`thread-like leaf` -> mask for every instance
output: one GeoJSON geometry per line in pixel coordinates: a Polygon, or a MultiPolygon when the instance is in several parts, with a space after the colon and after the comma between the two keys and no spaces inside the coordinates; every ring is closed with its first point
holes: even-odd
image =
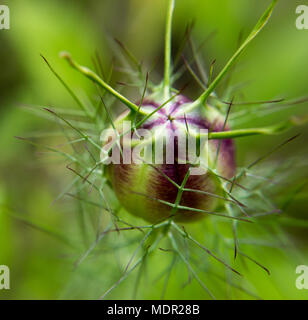
{"type": "Polygon", "coordinates": [[[130,110],[134,112],[138,112],[142,114],[146,114],[141,110],[138,111],[138,106],[129,100],[114,89],[103,80],[94,72],[88,68],[80,65],[75,61],[72,58],[70,54],[66,52],[63,52],[59,55],[63,58],[67,60],[72,67],[84,75],[88,78],[93,81],[106,90],[120,101],[126,105],[130,110]]]}
{"type": "Polygon", "coordinates": [[[250,42],[251,42],[267,23],[278,0],[273,0],[271,4],[259,20],[254,28],[247,38],[244,42],[231,58],[222,70],[213,81],[205,92],[197,99],[195,103],[188,107],[187,109],[192,109],[206,102],[207,99],[227,73],[230,69],[236,60],[245,49],[250,42]]]}

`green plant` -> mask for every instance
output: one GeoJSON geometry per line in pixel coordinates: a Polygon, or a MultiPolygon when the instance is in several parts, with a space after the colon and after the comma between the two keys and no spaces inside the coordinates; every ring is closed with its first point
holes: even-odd
{"type": "MultiPolygon", "coordinates": [[[[167,268],[159,271],[166,276],[162,288],[163,298],[173,269],[180,262],[188,269],[188,283],[193,277],[197,281],[210,297],[215,298],[221,295],[220,287],[214,294],[200,277],[196,268],[211,276],[211,286],[215,279],[224,281],[237,290],[243,291],[245,295],[256,296],[244,286],[237,284],[243,272],[234,268],[230,258],[230,254],[252,261],[269,273],[268,269],[242,250],[242,238],[238,235],[240,227],[245,230],[245,235],[255,232],[254,228],[262,228],[263,224],[276,226],[271,214],[277,214],[281,209],[275,207],[271,200],[265,196],[266,186],[263,181],[269,181],[273,172],[272,168],[258,176],[254,173],[254,167],[267,157],[271,152],[261,157],[245,168],[238,168],[237,174],[226,177],[221,175],[227,165],[217,161],[221,147],[219,142],[213,154],[209,169],[221,191],[216,197],[220,199],[220,206],[210,209],[182,206],[181,201],[183,194],[189,192],[213,196],[213,190],[208,191],[187,188],[186,184],[190,171],[186,170],[183,181],[174,181],[164,173],[157,172],[178,190],[175,201],[170,202],[153,197],[150,201],[159,202],[170,208],[170,217],[163,216],[161,221],[150,219],[151,224],[146,225],[134,224],[135,219],[126,217],[123,205],[127,199],[118,202],[114,195],[114,186],[106,176],[106,168],[100,158],[101,147],[100,132],[108,127],[117,128],[117,121],[113,121],[110,108],[114,102],[119,101],[128,107],[130,119],[134,119],[135,131],[157,112],[176,99],[181,92],[172,87],[173,81],[179,77],[182,72],[174,73],[171,66],[171,30],[174,1],[170,0],[168,9],[165,50],[165,69],[163,82],[157,86],[151,82],[139,63],[127,49],[121,44],[122,49],[135,69],[137,76],[134,84],[141,90],[141,99],[139,104],[135,104],[111,87],[112,69],[106,74],[101,70],[99,60],[96,73],[80,65],[67,53],[62,53],[61,57],[66,59],[72,67],[87,77],[98,87],[98,106],[90,108],[84,105],[81,101],[50,65],[46,59],[45,60],[51,70],[63,84],[79,106],[81,110],[66,110],[45,108],[44,116],[65,125],[64,132],[68,140],[67,145],[73,149],[68,152],[49,147],[43,147],[64,157],[68,168],[77,176],[58,197],[69,196],[75,198],[80,213],[79,217],[84,243],[61,237],[78,252],[86,246],[85,252],[76,263],[79,268],[88,256],[100,255],[98,247],[102,245],[101,250],[118,250],[120,263],[126,258],[125,247],[136,246],[128,260],[122,275],[100,298],[105,298],[136,269],[140,267],[136,282],[137,288],[147,261],[154,258],[159,250],[166,255],[170,254],[171,262],[167,268]],[[179,225],[172,217],[182,210],[190,211],[209,216],[205,221],[192,227],[179,225]],[[195,230],[205,225],[214,242],[213,250],[204,245],[204,238],[195,230]],[[150,100],[161,105],[151,113],[146,113],[142,107],[144,98],[149,96],[151,90],[150,100]],[[89,234],[88,219],[95,225],[95,236],[89,234]],[[202,250],[215,260],[204,263],[202,250]],[[121,244],[120,239],[126,231],[131,231],[121,244]],[[217,169],[217,164],[223,167],[221,173],[217,169]],[[270,216],[266,220],[258,216],[270,216]],[[82,144],[86,148],[80,153],[82,144]],[[90,195],[86,185],[90,185],[90,195]],[[252,228],[251,224],[259,226],[252,228]],[[90,219],[90,212],[94,213],[90,219]],[[234,279],[229,274],[234,274],[234,279]]],[[[240,103],[232,102],[233,92],[229,92],[223,100],[216,96],[214,90],[232,68],[240,54],[266,24],[277,1],[273,1],[250,34],[219,74],[213,79],[213,66],[212,64],[206,84],[202,82],[190,67],[188,61],[184,61],[196,81],[204,87],[204,93],[193,102],[187,102],[183,107],[183,114],[188,115],[195,110],[202,110],[213,123],[217,113],[222,121],[221,131],[209,132],[208,140],[221,141],[254,135],[266,135],[277,134],[295,125],[303,123],[305,119],[292,118],[285,122],[262,128],[232,129],[247,116],[239,112],[231,112],[233,106],[240,103]],[[231,129],[226,131],[228,122],[231,129]]],[[[290,103],[280,100],[252,103],[261,107],[258,112],[266,111],[264,105],[278,105],[277,111],[290,103]]],[[[104,262],[105,269],[112,269],[108,262],[104,262]]],[[[189,133],[189,123],[186,122],[185,132],[189,133]]],[[[125,133],[118,133],[118,142],[125,133]]],[[[292,141],[294,137],[277,147],[281,147],[286,143],[292,141]]],[[[143,201],[138,196],[132,201],[143,201]]],[[[101,257],[108,257],[108,252],[101,257]]],[[[32,144],[39,145],[31,140],[32,144]]]]}

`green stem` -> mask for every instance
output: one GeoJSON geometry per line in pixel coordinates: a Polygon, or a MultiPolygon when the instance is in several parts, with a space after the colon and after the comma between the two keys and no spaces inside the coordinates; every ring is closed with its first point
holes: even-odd
{"type": "Polygon", "coordinates": [[[63,58],[67,60],[72,67],[84,75],[88,78],[93,81],[106,90],[127,106],[131,111],[140,113],[141,114],[147,114],[140,110],[139,110],[138,106],[129,100],[114,89],[110,86],[104,81],[95,73],[91,70],[86,67],[80,65],[72,59],[71,55],[67,52],[63,52],[59,55],[63,58]]]}
{"type": "Polygon", "coordinates": [[[277,125],[260,128],[255,128],[241,129],[228,131],[216,132],[212,132],[208,134],[208,138],[209,140],[214,139],[230,139],[249,136],[258,135],[269,135],[280,134],[280,133],[289,129],[295,126],[301,125],[307,122],[308,122],[308,117],[305,117],[301,119],[294,117],[290,119],[277,125]]]}
{"type": "Polygon", "coordinates": [[[165,64],[164,77],[164,81],[163,86],[165,99],[168,99],[170,96],[170,89],[171,67],[171,48],[172,26],[172,19],[174,7],[175,0],[169,0],[169,2],[167,14],[166,26],[165,41],[165,64]]]}
{"type": "Polygon", "coordinates": [[[172,209],[171,214],[171,215],[175,215],[177,211],[179,205],[181,201],[185,186],[190,175],[190,168],[189,168],[186,173],[181,185],[178,189],[177,198],[176,196],[175,205],[172,209]]]}

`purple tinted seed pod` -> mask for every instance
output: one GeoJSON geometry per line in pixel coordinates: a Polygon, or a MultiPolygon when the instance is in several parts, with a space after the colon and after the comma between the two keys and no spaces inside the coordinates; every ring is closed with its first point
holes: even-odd
{"type": "MultiPolygon", "coordinates": [[[[203,114],[199,109],[187,114],[183,113],[183,107],[192,103],[186,97],[179,95],[163,108],[159,109],[161,103],[157,103],[153,100],[144,100],[142,107],[143,111],[151,112],[160,109],[140,126],[134,134],[142,133],[145,128],[155,137],[151,139],[152,160],[155,160],[153,155],[158,147],[156,138],[163,134],[166,138],[164,146],[163,161],[159,164],[154,161],[150,164],[144,161],[138,164],[123,162],[123,152],[120,157],[121,161],[117,164],[111,163],[107,166],[107,174],[118,199],[127,211],[152,223],[156,223],[168,218],[174,214],[175,221],[186,222],[194,221],[204,217],[207,213],[197,212],[192,209],[199,209],[212,212],[221,204],[223,194],[220,181],[215,173],[226,178],[231,178],[235,172],[235,155],[234,144],[232,140],[209,140],[205,146],[199,145],[199,152],[201,160],[206,160],[209,169],[198,175],[189,175],[185,188],[202,191],[203,192],[184,191],[179,202],[180,208],[175,211],[172,206],[176,201],[179,191],[178,187],[174,184],[181,185],[191,165],[189,161],[182,163],[179,158],[180,138],[187,137],[200,130],[217,131],[223,131],[224,117],[208,105],[203,114]],[[171,164],[167,158],[168,148],[174,153],[174,160],[171,164]],[[173,141],[175,131],[178,135],[173,141]],[[217,148],[220,149],[217,157],[217,148]],[[174,143],[174,148],[170,145],[174,143]]],[[[125,112],[114,122],[118,132],[122,133],[122,125],[124,121],[134,120],[129,112],[125,112]]],[[[122,138],[121,142],[122,150],[125,154],[122,138]]],[[[130,136],[133,136],[133,129],[130,136]]]]}

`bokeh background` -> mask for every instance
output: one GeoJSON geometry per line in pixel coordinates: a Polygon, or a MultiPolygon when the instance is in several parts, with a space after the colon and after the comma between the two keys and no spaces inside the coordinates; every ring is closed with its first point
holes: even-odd
{"type": "MultiPolygon", "coordinates": [[[[75,107],[74,102],[40,57],[42,53],[77,93],[85,100],[96,91],[92,84],[74,71],[59,56],[60,51],[67,50],[83,65],[93,66],[91,58],[98,51],[107,69],[113,58],[113,37],[120,39],[146,67],[158,59],[154,81],[160,78],[164,43],[164,28],[166,0],[142,0],[64,1],[52,0],[38,1],[4,0],[0,3],[8,5],[11,13],[11,30],[0,30],[0,264],[8,265],[11,270],[11,291],[0,291],[0,299],[21,299],[96,298],[106,290],[110,279],[116,280],[119,274],[116,263],[108,256],[100,255],[91,258],[80,272],[73,271],[71,260],[77,259],[79,253],[69,251],[55,234],[56,230],[70,237],[77,237],[78,222],[73,214],[74,206],[71,202],[52,202],[71,177],[71,173],[59,162],[41,153],[34,147],[14,138],[14,136],[32,136],[53,126],[49,122],[24,110],[23,106],[34,105],[67,108],[75,107]]],[[[308,30],[298,31],[295,26],[295,8],[305,1],[280,0],[267,26],[253,42],[241,57],[241,62],[233,78],[234,83],[249,81],[239,100],[250,101],[278,98],[294,99],[306,96],[308,79],[307,66],[308,48],[307,44],[308,30]]],[[[194,0],[177,0],[173,28],[173,42],[175,49],[182,39],[187,23],[195,21],[193,36],[196,43],[200,43],[213,32],[216,33],[202,46],[201,55],[206,67],[216,58],[215,71],[220,70],[236,49],[240,32],[246,36],[271,1],[265,0],[226,0],[216,1],[194,0]]],[[[295,269],[298,264],[308,264],[307,209],[307,187],[303,187],[296,195],[285,213],[288,217],[300,219],[300,223],[287,223],[273,237],[286,239],[293,244],[294,258],[287,250],[263,246],[254,252],[254,257],[271,268],[271,277],[250,262],[245,273],[257,295],[264,299],[308,299],[307,290],[297,290],[295,286],[296,275],[295,269]]],[[[301,175],[294,188],[307,178],[308,126],[294,129],[280,136],[246,138],[237,141],[237,162],[242,167],[294,134],[301,133],[300,137],[273,156],[278,166],[283,159],[298,156],[302,162],[297,172],[301,175]]],[[[185,269],[179,268],[170,281],[166,298],[203,299],[207,297],[196,282],[182,288],[177,279],[181,278],[185,269]]],[[[303,103],[265,118],[251,118],[244,126],[261,126],[282,120],[294,115],[305,115],[308,103],[303,103]]],[[[163,284],[149,281],[139,293],[137,298],[159,298],[163,284]]],[[[113,291],[112,298],[129,298],[133,285],[128,281],[121,289],[113,291]]],[[[192,82],[186,92],[193,98],[201,90],[192,82]]],[[[159,255],[148,268],[149,273],[161,263],[159,255]]],[[[135,90],[123,89],[132,100],[138,98],[135,90]]],[[[243,299],[250,297],[239,291],[228,297],[243,299]]],[[[121,81],[121,72],[115,72],[113,82],[121,81]]],[[[221,292],[227,291],[225,283],[220,283],[221,292]]],[[[44,142],[48,145],[53,142],[46,138],[44,142]]],[[[294,169],[299,164],[294,161],[294,169]]]]}

